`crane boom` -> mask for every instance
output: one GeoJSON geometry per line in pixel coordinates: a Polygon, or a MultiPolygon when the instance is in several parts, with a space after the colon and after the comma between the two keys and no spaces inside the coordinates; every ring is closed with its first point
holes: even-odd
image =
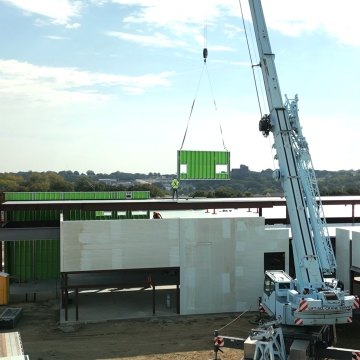
{"type": "Polygon", "coordinates": [[[262,117],[259,124],[259,129],[266,137],[272,132],[279,168],[274,173],[274,178],[280,180],[286,200],[292,234],[292,242],[296,279],[293,279],[283,271],[267,270],[265,274],[264,295],[262,301],[264,307],[269,314],[281,319],[282,323],[294,325],[312,325],[346,323],[351,321],[352,313],[352,307],[355,297],[340,289],[336,280],[328,281],[326,275],[335,274],[336,268],[336,262],[325,222],[320,196],[307,142],[303,135],[298,116],[298,98],[283,100],[275,65],[275,57],[272,52],[262,7],[260,0],[249,0],[250,7],[257,44],[262,74],[268,102],[269,114],[262,117]]]}

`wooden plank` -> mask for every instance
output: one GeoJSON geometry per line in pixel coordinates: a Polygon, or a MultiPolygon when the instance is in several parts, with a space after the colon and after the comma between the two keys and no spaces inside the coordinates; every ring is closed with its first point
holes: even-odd
{"type": "Polygon", "coordinates": [[[0,357],[4,357],[17,356],[24,355],[24,353],[21,339],[20,334],[19,332],[7,332],[5,333],[1,333],[0,336],[0,357]]]}

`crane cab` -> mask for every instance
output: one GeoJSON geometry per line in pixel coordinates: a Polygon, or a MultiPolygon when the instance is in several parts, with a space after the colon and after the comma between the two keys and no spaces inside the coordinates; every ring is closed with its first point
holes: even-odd
{"type": "Polygon", "coordinates": [[[287,273],[282,270],[269,270],[265,271],[264,284],[264,291],[262,299],[262,305],[267,313],[271,316],[278,317],[279,315],[284,316],[283,309],[284,305],[288,303],[288,295],[289,291],[294,289],[294,281],[287,273]]]}
{"type": "Polygon", "coordinates": [[[287,273],[282,270],[269,270],[265,272],[264,285],[264,293],[271,294],[274,290],[278,296],[287,296],[288,290],[293,289],[293,280],[287,273]]]}

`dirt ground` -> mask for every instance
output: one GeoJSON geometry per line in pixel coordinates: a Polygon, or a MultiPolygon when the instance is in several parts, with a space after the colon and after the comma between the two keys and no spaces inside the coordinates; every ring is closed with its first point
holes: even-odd
{"type": "MultiPolygon", "coordinates": [[[[90,323],[74,326],[59,326],[58,321],[59,317],[58,300],[19,303],[15,306],[23,308],[23,314],[14,330],[19,331],[22,339],[24,350],[31,360],[84,359],[110,359],[155,360],[182,359],[186,360],[195,359],[213,359],[213,330],[224,328],[220,334],[246,338],[250,329],[254,327],[255,314],[248,313],[229,325],[237,316],[236,314],[226,315],[213,315],[158,317],[136,320],[125,320],[100,323],[90,323]]],[[[360,349],[360,316],[356,315],[353,324],[337,326],[337,332],[339,340],[337,346],[360,349]]],[[[221,359],[233,360],[242,358],[242,350],[223,349],[224,353],[220,354],[221,359]]]]}

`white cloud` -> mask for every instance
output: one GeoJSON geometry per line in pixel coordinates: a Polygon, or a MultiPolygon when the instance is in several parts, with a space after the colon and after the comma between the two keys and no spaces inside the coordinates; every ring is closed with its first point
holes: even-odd
{"type": "Polygon", "coordinates": [[[62,36],[51,35],[47,35],[43,37],[53,40],[65,40],[66,38],[62,36]]]}
{"type": "Polygon", "coordinates": [[[113,0],[113,2],[134,7],[134,12],[123,20],[128,23],[145,23],[159,26],[163,26],[175,28],[179,31],[184,31],[183,24],[203,27],[202,26],[205,20],[210,22],[217,18],[224,20],[222,15],[231,13],[236,16],[239,12],[238,2],[229,0],[201,0],[197,1],[189,0],[184,0],[179,2],[164,0],[113,0]]]}
{"type": "Polygon", "coordinates": [[[171,48],[179,46],[184,46],[185,44],[183,41],[171,39],[165,35],[160,33],[156,33],[152,35],[141,35],[122,32],[108,31],[110,32],[106,32],[106,35],[133,42],[146,46],[156,46],[160,47],[171,48]]]}
{"type": "MultiPolygon", "coordinates": [[[[225,10],[230,8],[230,1],[221,1],[207,0],[193,1],[185,0],[181,2],[177,2],[164,0],[112,0],[112,2],[131,7],[131,14],[125,17],[123,21],[127,29],[133,29],[134,32],[129,31],[125,32],[111,31],[107,32],[106,35],[117,37],[123,40],[137,43],[146,46],[153,46],[167,48],[177,48],[191,52],[198,52],[198,45],[202,46],[205,44],[204,37],[204,23],[207,22],[211,23],[216,18],[221,18],[221,13],[225,10]]],[[[219,44],[212,46],[212,50],[217,51],[234,51],[228,46],[219,44]]],[[[232,33],[236,31],[233,26],[232,33]]],[[[222,28],[223,23],[220,21],[222,28]]]]}
{"type": "MultiPolygon", "coordinates": [[[[6,2],[21,9],[29,14],[33,14],[42,16],[51,20],[51,23],[59,25],[64,25],[68,27],[78,27],[78,24],[72,24],[71,21],[72,18],[79,16],[82,6],[81,1],[71,0],[45,0],[47,1],[39,0],[3,0],[6,2]]],[[[44,23],[41,19],[42,23],[44,23]]]]}
{"type": "Polygon", "coordinates": [[[341,43],[353,46],[360,46],[360,38],[358,35],[358,14],[356,10],[358,9],[358,0],[345,0],[341,1],[337,0],[298,0],[294,1],[282,0],[263,0],[263,5],[266,19],[268,26],[291,36],[297,36],[303,33],[310,33],[314,31],[321,31],[336,39],[341,43]]]}
{"type": "MultiPolygon", "coordinates": [[[[2,0],[19,8],[28,13],[42,16],[49,19],[51,23],[65,26],[69,28],[78,28],[81,24],[72,20],[80,16],[83,9],[88,6],[104,6],[108,3],[115,3],[132,7],[132,14],[124,18],[124,22],[130,24],[146,24],[153,27],[170,29],[177,36],[193,33],[197,29],[201,31],[205,18],[209,25],[216,23],[222,25],[224,30],[230,37],[240,30],[227,28],[227,21],[229,16],[240,17],[240,10],[238,1],[230,0],[183,0],[179,2],[166,0],[45,0],[2,0]]],[[[357,31],[358,15],[356,10],[358,6],[358,0],[305,0],[262,0],[267,26],[290,36],[297,36],[305,32],[322,31],[342,43],[353,46],[360,46],[360,38],[357,31]]],[[[250,18],[247,0],[241,0],[246,19],[250,18]]],[[[45,24],[42,18],[36,22],[45,24]]],[[[239,28],[243,26],[239,18],[239,28]]]]}
{"type": "MultiPolygon", "coordinates": [[[[267,26],[290,36],[298,36],[302,34],[317,31],[323,32],[336,39],[341,43],[353,46],[360,46],[360,38],[358,34],[358,15],[356,9],[358,9],[358,0],[315,0],[262,0],[267,26]]],[[[227,27],[228,16],[235,17],[240,17],[240,9],[238,1],[226,0],[202,0],[198,1],[184,0],[177,2],[166,0],[112,0],[112,2],[133,7],[133,12],[123,20],[129,24],[146,24],[159,27],[165,27],[178,36],[192,31],[196,28],[201,29],[205,19],[210,25],[215,23],[223,25],[223,30],[231,37],[235,36],[234,31],[239,33],[239,29],[231,29],[227,27]]],[[[246,20],[251,19],[247,0],[241,0],[246,20]]],[[[243,26],[239,18],[239,28],[243,26]]]]}
{"type": "Polygon", "coordinates": [[[156,74],[148,74],[137,76],[129,76],[99,73],[93,73],[72,68],[39,66],[14,60],[0,60],[0,94],[3,99],[12,100],[33,101],[37,103],[42,102],[53,104],[57,104],[65,102],[73,103],[75,102],[102,101],[108,98],[113,91],[118,88],[117,93],[121,91],[128,94],[140,94],[154,87],[162,86],[160,87],[168,86],[171,73],[167,72],[156,74]],[[107,92],[103,92],[104,89],[111,90],[107,92]]]}
{"type": "Polygon", "coordinates": [[[76,29],[80,27],[81,26],[80,23],[69,23],[65,24],[65,27],[68,29],[76,29]]]}
{"type": "Polygon", "coordinates": [[[224,31],[226,35],[230,38],[234,38],[240,35],[239,34],[239,33],[243,33],[244,31],[240,26],[236,26],[233,24],[224,24],[224,31]]]}

